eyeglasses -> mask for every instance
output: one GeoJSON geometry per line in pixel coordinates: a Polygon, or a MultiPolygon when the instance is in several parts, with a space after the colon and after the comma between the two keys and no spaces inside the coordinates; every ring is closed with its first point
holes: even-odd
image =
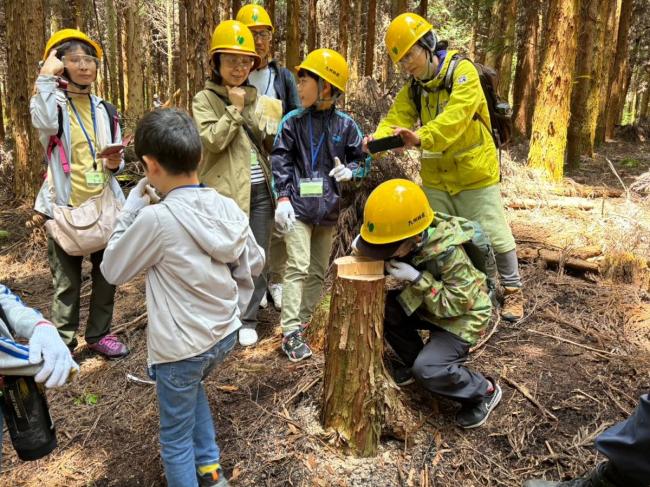
{"type": "Polygon", "coordinates": [[[253,58],[249,56],[245,56],[233,54],[221,54],[221,62],[227,67],[233,69],[239,67],[244,68],[248,68],[252,67],[253,62],[253,58]]]}
{"type": "Polygon", "coordinates": [[[423,51],[422,47],[416,44],[406,53],[398,63],[402,68],[412,61],[413,61],[416,56],[420,55],[423,51]]]}
{"type": "Polygon", "coordinates": [[[96,68],[99,64],[99,58],[88,55],[74,54],[70,55],[61,56],[64,63],[68,63],[77,66],[85,65],[89,66],[94,65],[96,68]]]}
{"type": "Polygon", "coordinates": [[[272,35],[271,31],[267,30],[262,30],[258,31],[252,31],[252,32],[254,39],[259,39],[266,40],[270,39],[272,35]]]}

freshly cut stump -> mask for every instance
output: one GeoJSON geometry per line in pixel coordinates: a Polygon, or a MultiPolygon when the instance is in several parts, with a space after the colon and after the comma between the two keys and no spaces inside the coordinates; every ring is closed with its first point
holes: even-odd
{"type": "Polygon", "coordinates": [[[384,346],[383,337],[383,325],[385,300],[383,262],[357,257],[344,257],[336,260],[337,274],[332,288],[329,321],[325,346],[325,368],[321,417],[325,430],[331,432],[337,444],[346,451],[358,456],[367,457],[375,455],[383,427],[387,421],[391,424],[391,432],[398,437],[404,437],[404,408],[396,393],[398,389],[386,373],[382,359],[384,346]]]}

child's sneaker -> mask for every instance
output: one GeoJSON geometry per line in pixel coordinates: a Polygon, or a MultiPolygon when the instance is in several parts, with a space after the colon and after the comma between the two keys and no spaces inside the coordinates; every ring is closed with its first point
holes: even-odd
{"type": "Polygon", "coordinates": [[[487,379],[493,384],[493,392],[484,398],[480,403],[469,405],[464,405],[458,413],[456,419],[458,426],[467,429],[479,427],[485,423],[493,409],[497,406],[501,399],[502,395],[502,391],[499,385],[491,379],[487,379]]]}
{"type": "Polygon", "coordinates": [[[88,344],[88,348],[104,356],[109,359],[115,359],[124,357],[129,354],[129,350],[125,344],[124,344],[114,335],[109,334],[103,337],[97,342],[92,344],[88,344]]]}
{"type": "Polygon", "coordinates": [[[197,476],[198,482],[200,487],[229,487],[229,483],[224,474],[220,466],[217,463],[217,468],[211,471],[202,474],[199,472],[197,472],[197,476]]]}
{"type": "Polygon", "coordinates": [[[311,356],[312,354],[311,350],[305,341],[300,330],[297,330],[292,333],[284,337],[282,343],[282,349],[287,355],[290,361],[297,362],[311,356]]]}

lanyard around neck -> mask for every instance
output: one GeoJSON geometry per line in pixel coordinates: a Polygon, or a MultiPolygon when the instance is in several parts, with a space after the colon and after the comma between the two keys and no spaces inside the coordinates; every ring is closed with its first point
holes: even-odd
{"type": "MultiPolygon", "coordinates": [[[[96,162],[96,153],[95,148],[89,135],[72,99],[68,96],[68,100],[71,106],[83,133],[86,138],[93,160],[93,169],[96,170],[97,169],[96,162]]],[[[91,116],[95,138],[96,139],[97,135],[96,118],[94,105],[92,99],[89,94],[91,116]]]]}
{"type": "Polygon", "coordinates": [[[317,162],[318,156],[325,138],[325,132],[323,131],[320,136],[318,143],[315,150],[313,146],[313,126],[311,112],[308,116],[309,128],[309,132],[310,136],[309,139],[310,144],[311,164],[312,171],[315,172],[317,169],[317,162]]]}

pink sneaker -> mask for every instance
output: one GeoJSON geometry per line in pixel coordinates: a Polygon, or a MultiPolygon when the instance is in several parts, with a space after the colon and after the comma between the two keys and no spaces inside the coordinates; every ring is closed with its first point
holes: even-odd
{"type": "Polygon", "coordinates": [[[110,334],[105,336],[97,342],[93,344],[88,344],[88,348],[103,355],[109,359],[115,359],[124,357],[129,354],[129,350],[126,345],[119,341],[117,337],[110,334]]]}

